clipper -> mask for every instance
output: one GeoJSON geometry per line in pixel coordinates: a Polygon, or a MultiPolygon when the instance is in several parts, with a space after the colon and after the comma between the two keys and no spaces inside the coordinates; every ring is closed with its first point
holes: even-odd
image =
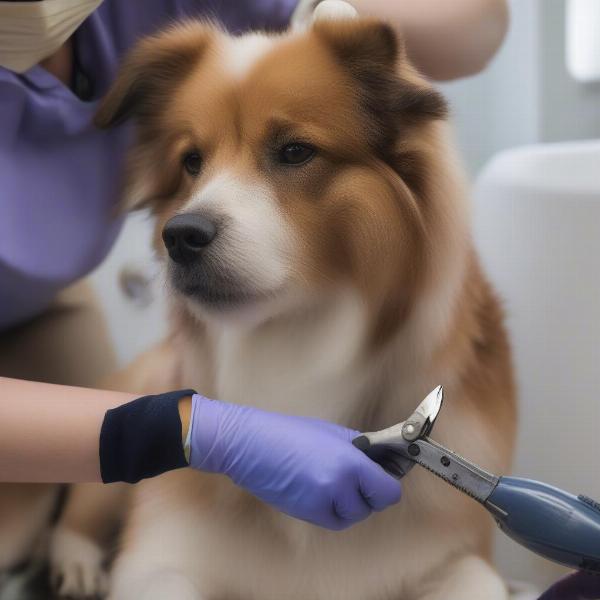
{"type": "Polygon", "coordinates": [[[405,476],[417,463],[481,504],[491,513],[502,531],[522,546],[550,560],[570,567],[600,574],[600,504],[584,495],[576,496],[544,483],[527,479],[494,475],[439,444],[429,437],[443,404],[444,389],[440,385],[428,395],[406,421],[380,431],[364,433],[353,440],[353,444],[382,466],[385,470],[398,479],[405,476]]]}

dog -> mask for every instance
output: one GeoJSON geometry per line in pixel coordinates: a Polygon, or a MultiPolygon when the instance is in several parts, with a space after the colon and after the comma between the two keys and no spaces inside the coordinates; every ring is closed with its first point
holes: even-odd
{"type": "MultiPolygon", "coordinates": [[[[232,38],[212,23],[186,22],[140,42],[129,56],[97,113],[97,124],[106,128],[132,118],[138,135],[129,159],[123,202],[128,210],[148,206],[156,217],[154,245],[165,276],[170,315],[170,337],[120,374],[115,387],[142,394],[191,387],[206,396],[289,414],[324,418],[362,431],[379,429],[404,420],[431,389],[443,383],[446,393],[445,412],[436,427],[436,439],[494,472],[506,472],[510,465],[516,421],[515,395],[510,352],[500,303],[482,271],[471,239],[468,192],[451,136],[445,100],[411,64],[401,41],[386,23],[341,14],[336,20],[322,15],[311,26],[282,34],[252,33],[232,38]],[[181,226],[174,234],[168,225],[175,216],[181,226]]],[[[220,476],[179,469],[135,486],[111,580],[111,600],[221,600],[506,600],[509,592],[490,562],[492,522],[480,506],[418,467],[404,478],[401,503],[345,531],[331,532],[278,513],[220,476]]],[[[63,519],[54,542],[56,569],[69,563],[94,592],[101,561],[92,544],[88,572],[74,564],[86,554],[77,544],[101,531],[98,519],[92,532],[63,519]]]]}

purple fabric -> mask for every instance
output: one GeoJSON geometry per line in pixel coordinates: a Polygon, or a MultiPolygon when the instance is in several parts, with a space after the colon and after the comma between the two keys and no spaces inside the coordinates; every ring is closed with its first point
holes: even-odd
{"type": "Polygon", "coordinates": [[[600,600],[600,575],[582,572],[580,572],[562,579],[541,596],[539,600],[600,600]]]}
{"type": "Polygon", "coordinates": [[[401,493],[400,484],[350,442],[359,432],[317,419],[289,416],[207,399],[195,394],[193,400],[190,439],[190,465],[200,470],[227,475],[237,484],[276,509],[292,516],[326,528],[337,530],[346,528],[368,517],[372,511],[379,511],[399,501],[401,493]]]}
{"type": "Polygon", "coordinates": [[[0,330],[30,318],[43,310],[59,290],[91,271],[106,256],[120,230],[121,220],[114,216],[122,161],[128,138],[127,126],[108,132],[96,130],[91,123],[99,98],[105,93],[114,77],[121,57],[140,36],[153,32],[171,21],[187,17],[211,16],[218,19],[234,34],[249,29],[280,29],[285,27],[298,0],[105,0],[75,34],[74,43],[79,63],[92,82],[92,100],[84,102],[38,65],[21,76],[0,67],[0,330]]]}

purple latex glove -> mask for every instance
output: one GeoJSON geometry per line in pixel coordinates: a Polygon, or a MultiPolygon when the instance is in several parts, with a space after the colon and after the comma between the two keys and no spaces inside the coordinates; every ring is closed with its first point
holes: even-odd
{"type": "Polygon", "coordinates": [[[542,595],[539,600],[596,600],[600,599],[600,575],[590,574],[592,573],[579,572],[562,579],[542,595]]]}
{"type": "Polygon", "coordinates": [[[350,443],[359,432],[317,419],[289,416],[207,399],[194,394],[189,441],[191,466],[200,470],[227,475],[237,484],[268,504],[289,515],[329,529],[341,530],[399,501],[401,494],[400,484],[350,443]]]}

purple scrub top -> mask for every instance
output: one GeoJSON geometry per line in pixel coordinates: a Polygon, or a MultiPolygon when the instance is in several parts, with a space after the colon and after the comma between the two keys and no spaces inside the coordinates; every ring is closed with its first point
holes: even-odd
{"type": "Polygon", "coordinates": [[[116,73],[119,61],[137,39],[177,19],[208,16],[219,19],[232,34],[254,29],[281,30],[287,25],[298,0],[105,0],[77,31],[74,37],[75,54],[81,70],[89,79],[89,99],[84,101],[38,65],[21,75],[0,67],[0,331],[30,319],[45,309],[60,290],[94,269],[108,253],[120,229],[122,221],[114,215],[123,158],[128,138],[128,126],[106,132],[95,129],[91,122],[99,100],[106,92],[116,73]]]}

